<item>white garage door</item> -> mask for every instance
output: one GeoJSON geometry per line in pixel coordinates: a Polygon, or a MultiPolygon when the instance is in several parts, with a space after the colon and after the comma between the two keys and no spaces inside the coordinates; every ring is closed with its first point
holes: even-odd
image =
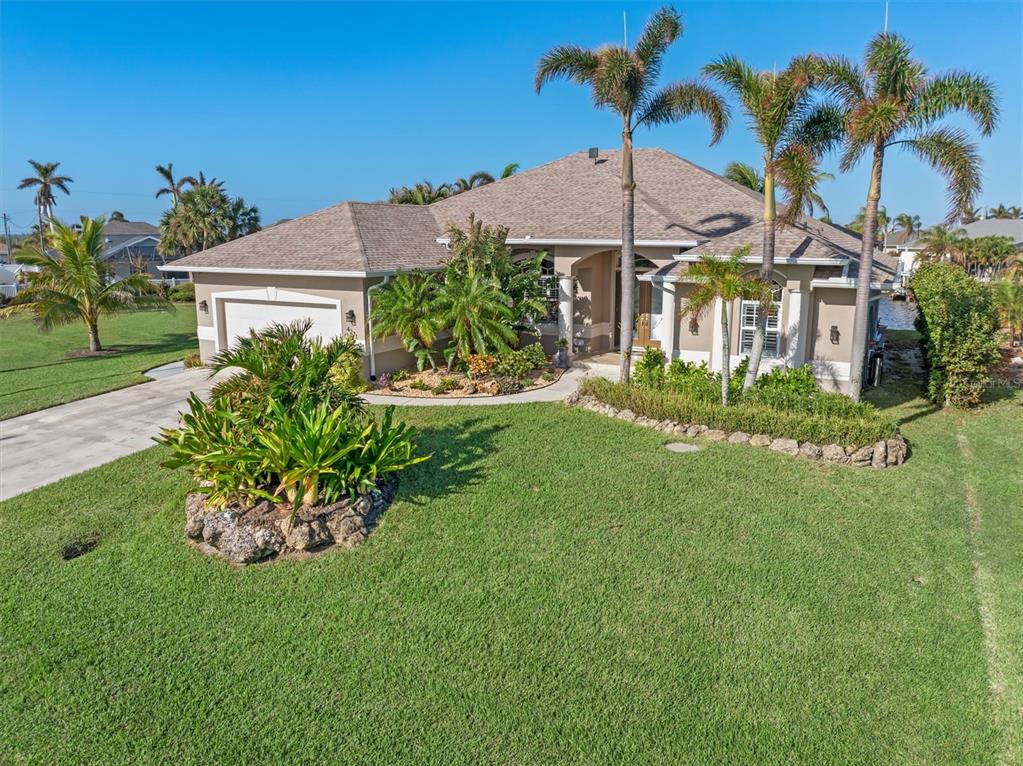
{"type": "Polygon", "coordinates": [[[247,336],[252,329],[261,330],[273,323],[287,323],[300,319],[311,319],[313,323],[307,337],[318,337],[325,343],[341,335],[341,318],[339,309],[336,305],[224,300],[224,309],[226,338],[229,345],[234,347],[239,336],[247,336]]]}

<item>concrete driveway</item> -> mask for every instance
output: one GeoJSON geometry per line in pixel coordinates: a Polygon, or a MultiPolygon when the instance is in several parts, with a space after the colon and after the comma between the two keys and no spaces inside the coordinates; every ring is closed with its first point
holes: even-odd
{"type": "Polygon", "coordinates": [[[181,372],[156,380],[5,420],[0,422],[0,501],[149,447],[161,428],[175,424],[190,392],[194,391],[202,396],[208,395],[216,380],[207,380],[208,370],[195,369],[181,372]]]}

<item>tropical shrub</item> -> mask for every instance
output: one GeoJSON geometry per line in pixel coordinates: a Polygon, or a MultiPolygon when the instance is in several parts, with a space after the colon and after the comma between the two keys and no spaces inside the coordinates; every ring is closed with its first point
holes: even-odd
{"type": "Polygon", "coordinates": [[[186,282],[170,288],[167,294],[167,298],[173,302],[195,302],[195,285],[191,282],[186,282]]]}
{"type": "Polygon", "coordinates": [[[324,403],[334,407],[344,404],[357,409],[362,408],[362,401],[356,394],[366,386],[361,380],[362,350],[353,335],[345,335],[325,344],[306,336],[313,323],[307,319],[285,324],[275,323],[260,331],[252,330],[248,336],[240,339],[235,347],[222,352],[211,359],[209,366],[214,373],[231,368],[241,368],[241,372],[216,385],[213,390],[213,396],[228,398],[235,407],[244,412],[265,410],[270,400],[278,402],[287,410],[294,405],[324,403]]]}
{"type": "Polygon", "coordinates": [[[433,345],[444,326],[436,304],[438,286],[434,276],[418,272],[400,274],[378,291],[372,307],[373,334],[378,338],[396,334],[406,350],[414,355],[417,361],[417,368],[421,371],[428,365],[435,370],[436,364],[433,353],[433,345]]]}
{"type": "Polygon", "coordinates": [[[186,355],[183,361],[185,368],[198,368],[204,365],[198,352],[193,352],[186,355]]]}
{"type": "Polygon", "coordinates": [[[665,383],[666,376],[664,366],[666,359],[664,352],[660,348],[652,347],[647,347],[642,356],[636,363],[633,372],[633,381],[640,385],[655,388],[661,388],[665,383]]]}
{"type": "Polygon", "coordinates": [[[390,373],[390,377],[393,382],[399,382],[408,379],[409,375],[409,371],[405,369],[396,369],[390,373]]]}
{"type": "Polygon", "coordinates": [[[922,265],[913,275],[911,286],[918,302],[917,330],[922,334],[922,346],[928,369],[927,394],[936,403],[968,408],[979,404],[990,379],[990,372],[999,359],[997,334],[999,318],[990,288],[972,279],[958,266],[940,263],[922,265]]]}
{"type": "Polygon", "coordinates": [[[548,358],[539,343],[529,345],[513,350],[509,349],[498,354],[493,369],[494,376],[521,379],[529,372],[545,367],[548,363],[548,358]]]}
{"type": "Polygon", "coordinates": [[[697,363],[689,363],[679,359],[673,359],[669,364],[665,373],[665,382],[666,388],[677,393],[686,395],[696,400],[708,402],[720,400],[720,382],[716,375],[710,372],[706,362],[697,363]]]}
{"type": "Polygon", "coordinates": [[[265,412],[244,414],[233,410],[227,397],[214,398],[208,405],[192,394],[180,428],[164,429],[156,441],[171,448],[172,456],[164,465],[171,467],[190,466],[198,489],[207,494],[209,504],[214,507],[236,504],[247,507],[262,499],[290,503],[294,509],[303,504],[329,504],[370,491],[382,477],[428,459],[414,454],[413,432],[405,423],[393,424],[393,408],[388,408],[380,423],[344,403],[334,409],[325,402],[297,401],[289,407],[270,399],[265,412]]]}
{"type": "Polygon", "coordinates": [[[443,395],[459,387],[458,381],[454,377],[448,376],[443,376],[430,390],[435,395],[443,395]]]}
{"type": "Polygon", "coordinates": [[[820,445],[834,443],[845,446],[862,446],[895,436],[897,432],[896,421],[867,405],[858,417],[841,417],[830,414],[787,412],[764,405],[743,401],[725,406],[718,401],[701,400],[667,389],[660,390],[646,387],[617,383],[601,378],[585,378],[580,385],[580,393],[592,396],[619,409],[628,409],[637,414],[658,420],[669,420],[681,423],[698,423],[711,428],[809,441],[820,445]]]}

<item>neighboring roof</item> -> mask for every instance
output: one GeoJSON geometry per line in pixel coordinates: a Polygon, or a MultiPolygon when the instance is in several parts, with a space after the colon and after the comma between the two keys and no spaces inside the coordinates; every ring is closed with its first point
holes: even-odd
{"type": "Polygon", "coordinates": [[[159,231],[158,227],[146,222],[120,221],[107,221],[104,225],[104,236],[113,236],[152,235],[159,236],[159,231]]]}
{"type": "Polygon", "coordinates": [[[901,229],[888,235],[887,239],[882,238],[882,242],[888,247],[911,247],[915,245],[920,235],[920,231],[916,231],[911,234],[907,231],[901,229]]]}
{"type": "MultiPolygon", "coordinates": [[[[803,216],[796,224],[789,226],[778,226],[775,233],[775,261],[781,264],[791,259],[815,261],[820,260],[834,260],[842,264],[849,260],[848,277],[855,278],[860,255],[861,240],[853,232],[803,216]]],[[[763,257],[764,222],[760,221],[740,230],[709,241],[685,253],[687,259],[707,255],[726,257],[736,249],[745,245],[750,245],[749,258],[758,261],[763,257]]],[[[882,282],[894,279],[898,259],[888,254],[874,253],[874,280],[882,282]]],[[[659,270],[658,274],[662,276],[678,276],[686,271],[676,265],[659,270]]]]}
{"type": "Polygon", "coordinates": [[[287,270],[357,273],[387,272],[396,269],[427,268],[438,265],[446,258],[447,250],[435,240],[441,235],[428,206],[346,202],[297,219],[281,222],[269,228],[169,263],[168,268],[186,271],[188,267],[287,270]]]}
{"type": "Polygon", "coordinates": [[[151,243],[155,245],[159,243],[159,234],[143,234],[145,235],[135,236],[110,246],[101,253],[100,258],[105,259],[110,258],[120,252],[140,245],[143,243],[151,243]]]}
{"type": "MultiPolygon", "coordinates": [[[[595,161],[583,151],[426,206],[346,202],[294,220],[283,221],[267,229],[167,264],[166,269],[177,271],[195,269],[306,271],[360,274],[439,266],[447,257],[447,250],[437,241],[451,224],[464,225],[472,212],[486,223],[508,227],[510,239],[544,241],[586,240],[621,241],[621,151],[607,151],[595,161]]],[[[635,152],[636,193],[635,240],[688,248],[695,242],[724,253],[747,240],[759,249],[763,196],[661,149],[640,149],[635,152]]],[[[779,229],[779,259],[800,254],[856,258],[860,241],[853,233],[806,218],[803,225],[815,227],[810,234],[779,229]]]]}
{"type": "Polygon", "coordinates": [[[986,236],[1003,236],[1012,238],[1015,245],[1023,244],[1023,219],[1000,219],[990,218],[972,222],[962,227],[970,239],[986,236]]]}
{"type": "Polygon", "coordinates": [[[14,271],[10,270],[4,265],[0,265],[0,284],[14,284],[16,281],[16,274],[14,271]]]}

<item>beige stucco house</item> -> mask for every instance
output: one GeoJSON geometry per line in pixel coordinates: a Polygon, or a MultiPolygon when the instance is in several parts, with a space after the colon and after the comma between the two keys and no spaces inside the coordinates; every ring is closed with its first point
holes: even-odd
{"type": "MultiPolygon", "coordinates": [[[[313,321],[313,332],[325,339],[352,331],[366,348],[366,374],[371,377],[412,363],[395,338],[373,339],[370,318],[374,290],[400,270],[441,268],[447,257],[447,227],[466,223],[471,212],[486,223],[508,227],[508,245],[521,256],[545,251],[544,278],[549,288],[550,314],[536,329],[548,349],[558,337],[570,337],[572,353],[579,356],[616,349],[618,335],[621,226],[620,153],[612,150],[593,158],[584,151],[426,206],[346,202],[167,264],[165,270],[190,272],[195,283],[200,351],[205,360],[251,328],[307,316],[313,321]]],[[[763,197],[661,149],[641,149],[636,152],[637,331],[634,352],[656,345],[673,357],[721,366],[720,324],[709,315],[696,322],[682,313],[693,281],[687,276],[688,265],[706,253],[726,256],[741,245],[751,245],[748,261],[753,272],[761,261],[763,197]]],[[[848,386],[855,286],[860,241],[853,233],[806,217],[798,225],[778,230],[776,250],[776,309],[770,317],[765,366],[812,364],[821,383],[841,391],[848,386]]],[[[732,362],[737,362],[748,352],[757,305],[733,306],[732,362]]],[[[879,254],[875,261],[872,327],[876,322],[878,297],[895,279],[895,259],[879,254]]]]}

